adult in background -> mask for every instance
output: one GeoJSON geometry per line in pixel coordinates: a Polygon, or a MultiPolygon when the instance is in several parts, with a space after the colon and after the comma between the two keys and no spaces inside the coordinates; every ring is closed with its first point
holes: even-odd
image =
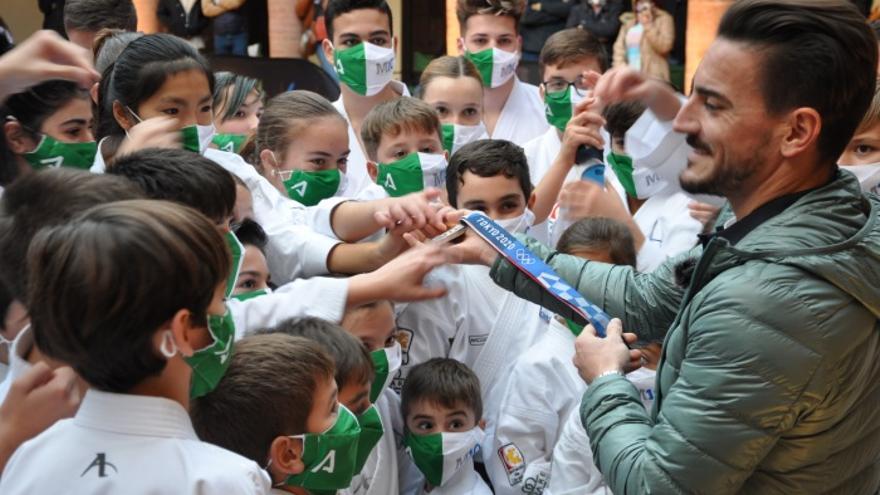
{"type": "Polygon", "coordinates": [[[542,0],[528,2],[527,7],[520,20],[520,30],[523,41],[522,48],[522,61],[530,65],[529,75],[530,82],[538,83],[540,78],[537,69],[538,56],[547,38],[556,32],[564,29],[572,7],[572,0],[542,0]]]}
{"type": "Polygon", "coordinates": [[[668,13],[657,6],[653,0],[637,0],[634,5],[634,12],[621,15],[622,25],[613,48],[613,67],[629,66],[646,74],[666,81],[670,80],[669,66],[667,58],[673,47],[675,36],[675,29],[673,19],[668,13]]]}
{"type": "MultiPolygon", "coordinates": [[[[729,200],[718,223],[722,228],[681,259],[668,261],[652,274],[635,274],[631,268],[578,260],[530,242],[531,247],[584,295],[646,341],[666,338],[658,371],[653,412],[646,413],[638,391],[622,374],[632,355],[621,340],[621,323],[613,320],[604,339],[587,328],[577,340],[575,363],[588,386],[580,411],[596,463],[614,493],[876,493],[880,487],[880,251],[880,197],[862,193],[857,177],[835,165],[869,105],[876,79],[877,42],[858,10],[845,0],[739,0],[722,17],[718,34],[694,76],[693,92],[674,120],[675,130],[686,134],[693,150],[679,179],[686,192],[723,195],[729,200]]],[[[498,257],[475,235],[456,247],[469,259],[494,264],[491,274],[497,283],[568,318],[574,313],[549,299],[541,287],[498,257]]],[[[604,101],[648,97],[659,82],[631,72],[627,79],[607,77],[597,83],[594,94],[604,101]]]]}
{"type": "Polygon", "coordinates": [[[623,11],[623,3],[619,0],[581,0],[579,4],[575,5],[570,12],[566,27],[575,27],[586,30],[595,36],[604,45],[608,58],[613,52],[614,44],[620,31],[621,23],[620,18],[623,11]]]}

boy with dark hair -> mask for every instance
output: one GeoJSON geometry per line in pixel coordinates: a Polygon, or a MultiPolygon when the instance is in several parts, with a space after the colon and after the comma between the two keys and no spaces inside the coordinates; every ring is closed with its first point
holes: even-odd
{"type": "Polygon", "coordinates": [[[482,418],[481,388],[479,379],[466,365],[453,359],[443,358],[434,358],[413,368],[410,376],[403,388],[401,396],[401,407],[406,426],[404,441],[413,460],[426,479],[420,493],[460,495],[467,494],[489,494],[493,493],[474,469],[474,459],[480,450],[485,422],[482,418]]]}
{"type": "Polygon", "coordinates": [[[124,492],[136,487],[138,491],[160,493],[266,493],[270,482],[256,463],[197,440],[187,413],[192,384],[202,372],[222,375],[228,352],[217,352],[216,323],[224,311],[223,292],[231,258],[215,225],[196,211],[166,202],[138,200],[118,202],[93,208],[71,222],[42,230],[32,241],[28,254],[29,279],[28,304],[36,344],[50,359],[69,364],[90,386],[74,419],[62,420],[17,450],[5,468],[0,486],[2,493],[47,493],[57,490],[59,478],[65,480],[65,489],[75,493],[124,492]],[[67,453],[61,460],[56,456],[59,447],[67,453]],[[144,459],[150,459],[150,469],[142,469],[144,459]]]}
{"type": "Polygon", "coordinates": [[[519,22],[525,8],[524,0],[501,1],[497,0],[457,0],[456,12],[460,27],[459,51],[473,62],[480,72],[484,85],[483,117],[489,136],[494,139],[504,139],[522,145],[546,131],[547,125],[543,118],[543,104],[537,87],[520,81],[516,74],[522,48],[522,39],[519,33],[519,22]]]}
{"type": "MultiPolygon", "coordinates": [[[[402,309],[397,322],[400,333],[407,337],[408,346],[403,349],[407,358],[402,369],[402,381],[407,380],[410,368],[435,357],[447,357],[457,359],[472,369],[480,380],[487,424],[482,457],[476,460],[488,462],[497,454],[491,449],[498,412],[506,388],[510,366],[516,358],[537,341],[546,328],[549,316],[543,314],[538,306],[523,300],[509,292],[501,291],[491,280],[485,267],[458,265],[437,270],[430,276],[445,285],[450,292],[441,299],[408,305],[402,309]]],[[[534,200],[527,164],[521,148],[510,142],[498,140],[480,140],[465,145],[452,156],[447,172],[447,190],[451,207],[481,211],[512,233],[525,233],[532,223],[532,215],[529,209],[534,200]]]]}
{"type": "Polygon", "coordinates": [[[395,197],[429,188],[442,188],[447,162],[443,148],[440,123],[434,108],[419,99],[404,96],[379,105],[369,112],[361,129],[362,140],[368,160],[367,165],[370,178],[385,190],[388,196],[395,197]]]}
{"type": "Polygon", "coordinates": [[[385,0],[329,0],[325,12],[325,21],[328,37],[321,43],[325,59],[332,61],[339,76],[341,95],[332,105],[345,117],[349,124],[349,145],[351,149],[348,159],[348,185],[343,193],[344,197],[355,197],[371,183],[367,168],[367,156],[361,144],[360,137],[363,122],[370,110],[380,104],[402,96],[410,96],[406,85],[393,79],[397,45],[393,32],[392,11],[385,0]]]}
{"type": "Polygon", "coordinates": [[[227,372],[213,392],[192,402],[191,414],[195,430],[203,440],[233,451],[263,466],[272,478],[273,493],[308,494],[310,488],[330,490],[347,487],[352,475],[359,428],[354,416],[338,403],[333,360],[319,344],[308,339],[277,333],[247,336],[239,342],[227,372]],[[312,442],[330,438],[327,434],[337,434],[345,443],[334,443],[325,450],[313,447],[312,442]]]}
{"type": "Polygon", "coordinates": [[[233,293],[233,297],[242,300],[271,293],[272,288],[268,266],[265,254],[265,248],[267,240],[265,232],[255,221],[245,218],[239,225],[233,225],[233,232],[243,246],[242,264],[233,293]]]}
{"type": "Polygon", "coordinates": [[[332,357],[336,365],[335,379],[338,389],[338,401],[357,417],[361,432],[357,446],[357,456],[354,468],[354,476],[346,491],[351,494],[380,493],[398,493],[398,474],[392,429],[390,423],[382,417],[370,394],[375,372],[368,350],[358,340],[336,324],[316,318],[291,319],[271,329],[261,330],[257,333],[280,333],[308,339],[317,343],[332,357]],[[383,452],[381,470],[377,470],[377,445],[387,445],[390,439],[391,452],[383,452]]]}
{"type": "MultiPolygon", "coordinates": [[[[92,207],[115,201],[139,198],[144,196],[135,186],[120,178],[108,176],[100,176],[69,168],[46,169],[23,177],[5,190],[0,208],[3,213],[3,234],[0,238],[0,282],[9,290],[12,301],[11,305],[27,312],[26,303],[29,279],[26,260],[27,252],[33,238],[40,229],[70,222],[73,218],[92,207]]],[[[8,338],[12,341],[9,347],[9,372],[0,385],[0,402],[5,397],[13,381],[36,363],[45,360],[41,351],[34,343],[34,337],[26,318],[17,326],[20,330],[16,335],[8,334],[8,338]]]]}
{"type": "Polygon", "coordinates": [[[137,31],[137,13],[131,0],[66,0],[64,4],[64,25],[68,39],[74,43],[87,49],[91,53],[94,40],[98,32],[103,29],[118,29],[126,31],[137,31]]]}

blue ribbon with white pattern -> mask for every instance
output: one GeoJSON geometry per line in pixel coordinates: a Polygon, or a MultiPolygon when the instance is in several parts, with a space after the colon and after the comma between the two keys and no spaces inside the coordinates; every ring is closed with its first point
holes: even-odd
{"type": "Polygon", "coordinates": [[[464,217],[461,221],[492,246],[502,256],[515,266],[519,270],[538,283],[553,296],[587,321],[595,328],[598,336],[605,337],[607,325],[610,321],[610,317],[598,307],[588,301],[565,281],[551,268],[508,232],[481,212],[474,212],[464,217]]]}

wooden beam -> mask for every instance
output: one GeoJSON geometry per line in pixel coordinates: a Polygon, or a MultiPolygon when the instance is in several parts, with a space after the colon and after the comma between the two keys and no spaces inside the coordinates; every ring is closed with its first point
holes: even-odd
{"type": "Polygon", "coordinates": [[[732,2],[732,0],[690,0],[688,4],[687,34],[685,80],[685,92],[689,93],[695,71],[709,46],[715,38],[718,25],[723,14],[732,2]]]}

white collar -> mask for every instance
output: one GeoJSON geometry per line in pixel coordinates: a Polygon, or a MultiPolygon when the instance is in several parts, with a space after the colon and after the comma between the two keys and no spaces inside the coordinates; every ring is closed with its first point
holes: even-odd
{"type": "Polygon", "coordinates": [[[33,348],[34,340],[33,332],[31,330],[31,325],[27,324],[19,333],[12,342],[9,352],[9,370],[8,375],[14,379],[20,376],[32,366],[26,359],[26,354],[33,348]]]}
{"type": "Polygon", "coordinates": [[[75,424],[84,428],[130,435],[198,440],[187,412],[182,405],[169,399],[137,395],[112,393],[89,389],[83,399],[78,411],[73,420],[75,424]]]}

